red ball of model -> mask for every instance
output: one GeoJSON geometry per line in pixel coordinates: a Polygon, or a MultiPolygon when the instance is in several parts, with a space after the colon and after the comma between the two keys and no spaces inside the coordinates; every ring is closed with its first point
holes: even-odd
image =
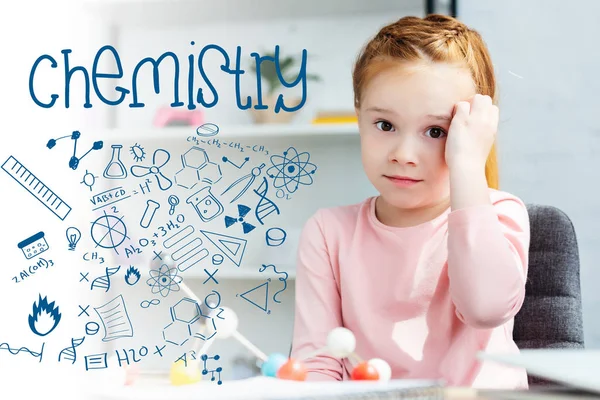
{"type": "Polygon", "coordinates": [[[307,376],[307,370],[303,363],[300,362],[293,359],[290,359],[278,369],[277,374],[277,378],[282,379],[289,380],[304,381],[307,376]]]}
{"type": "Polygon", "coordinates": [[[379,380],[379,373],[377,369],[372,365],[365,361],[360,363],[352,370],[351,377],[352,380],[379,380]]]}

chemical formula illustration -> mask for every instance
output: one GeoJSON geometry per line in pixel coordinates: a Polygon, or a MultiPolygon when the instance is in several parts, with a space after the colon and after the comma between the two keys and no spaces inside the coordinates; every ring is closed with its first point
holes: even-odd
{"type": "Polygon", "coordinates": [[[65,164],[64,175],[52,176],[28,169],[33,162],[24,155],[10,156],[2,163],[4,188],[32,209],[31,225],[11,245],[22,262],[9,266],[11,285],[40,285],[58,270],[91,297],[81,297],[76,304],[62,304],[60,289],[47,285],[28,305],[29,313],[15,324],[27,324],[32,335],[14,343],[0,340],[0,358],[21,357],[37,362],[67,364],[91,374],[96,370],[142,364],[151,358],[185,366],[194,362],[212,383],[221,384],[224,358],[202,349],[218,338],[219,329],[228,324],[225,307],[238,308],[259,314],[276,314],[288,287],[289,272],[271,262],[269,252],[280,246],[290,246],[283,216],[291,207],[295,194],[310,187],[319,176],[316,164],[308,152],[290,145],[275,151],[260,143],[246,144],[222,138],[218,124],[208,123],[191,129],[188,136],[168,144],[136,139],[119,143],[106,143],[77,130],[46,139],[38,147],[52,163],[65,164]],[[226,297],[221,295],[225,276],[253,276],[238,293],[226,297]],[[46,346],[58,336],[55,332],[69,328],[64,319],[74,319],[80,327],[69,334],[70,340],[46,346]],[[145,341],[134,347],[119,344],[133,338],[145,341]],[[78,260],[68,265],[58,261],[65,255],[78,260]],[[78,216],[86,216],[84,222],[71,216],[76,204],[78,216]],[[47,215],[57,226],[42,226],[47,215]],[[97,351],[97,345],[118,350],[97,351]],[[69,182],[70,191],[58,183],[69,182]],[[53,188],[63,188],[58,194],[53,188]]]}

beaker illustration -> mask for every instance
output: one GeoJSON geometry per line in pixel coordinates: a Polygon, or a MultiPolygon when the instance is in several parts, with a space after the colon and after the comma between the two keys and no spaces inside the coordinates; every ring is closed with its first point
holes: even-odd
{"type": "Polygon", "coordinates": [[[110,161],[104,171],[103,176],[108,179],[123,179],[127,177],[127,171],[125,167],[120,158],[121,151],[122,145],[112,145],[112,156],[110,161]]]}
{"type": "Polygon", "coordinates": [[[224,208],[217,198],[211,193],[211,187],[209,186],[204,187],[187,198],[186,203],[192,205],[196,212],[203,222],[209,222],[221,214],[224,210],[224,208]]]}

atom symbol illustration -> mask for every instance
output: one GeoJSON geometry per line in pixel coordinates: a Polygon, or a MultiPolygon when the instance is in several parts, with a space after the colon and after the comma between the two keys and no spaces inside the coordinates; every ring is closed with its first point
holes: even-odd
{"type": "Polygon", "coordinates": [[[293,193],[298,189],[300,185],[311,185],[313,181],[312,175],[316,172],[317,168],[315,164],[309,162],[311,155],[307,152],[298,153],[294,147],[289,147],[282,155],[274,155],[270,158],[273,166],[267,170],[267,174],[274,179],[273,183],[274,187],[279,188],[285,187],[289,193],[293,193]]]}
{"type": "Polygon", "coordinates": [[[179,284],[182,280],[182,277],[178,276],[177,266],[171,268],[167,265],[163,263],[158,270],[149,270],[150,277],[147,281],[147,284],[152,287],[152,293],[154,294],[159,293],[163,297],[167,297],[171,291],[176,292],[180,290],[179,284]]]}
{"type": "Polygon", "coordinates": [[[130,153],[131,153],[133,157],[135,162],[139,162],[145,159],[146,154],[142,146],[137,143],[136,144],[130,147],[130,153]]]}
{"type": "Polygon", "coordinates": [[[124,242],[126,238],[129,239],[127,235],[127,229],[122,219],[113,215],[108,215],[104,210],[104,215],[98,218],[92,223],[91,232],[91,237],[97,246],[107,249],[114,249],[117,255],[118,253],[116,248],[124,242]]]}

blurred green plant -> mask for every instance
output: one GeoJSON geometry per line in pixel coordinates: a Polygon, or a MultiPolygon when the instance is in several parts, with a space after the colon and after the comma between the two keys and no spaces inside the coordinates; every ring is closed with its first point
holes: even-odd
{"type": "MultiPolygon", "coordinates": [[[[270,60],[263,60],[260,64],[260,71],[261,77],[268,85],[267,95],[272,96],[279,88],[283,86],[278,76],[275,62],[270,60]]],[[[282,59],[280,56],[279,68],[281,74],[287,83],[296,79],[298,75],[298,70],[294,69],[301,60],[300,56],[287,56],[282,59]],[[291,68],[293,70],[293,74],[288,74],[291,68]]],[[[307,81],[322,82],[320,75],[312,74],[307,73],[306,76],[307,81]]],[[[250,69],[256,76],[256,63],[254,58],[252,56],[252,60],[250,69]]],[[[275,52],[264,52],[263,55],[275,58],[275,52]]]]}

